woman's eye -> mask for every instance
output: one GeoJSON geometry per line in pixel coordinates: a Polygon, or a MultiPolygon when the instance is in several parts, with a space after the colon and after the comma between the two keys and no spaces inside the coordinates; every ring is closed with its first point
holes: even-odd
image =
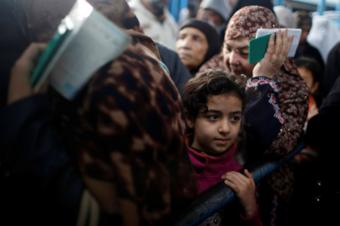
{"type": "Polygon", "coordinates": [[[231,46],[225,45],[225,49],[227,52],[231,52],[232,51],[230,47],[231,46]]]}
{"type": "Polygon", "coordinates": [[[179,41],[180,40],[185,39],[186,35],[182,35],[184,34],[178,36],[179,41]]]}
{"type": "Polygon", "coordinates": [[[238,53],[242,56],[248,57],[246,56],[248,56],[248,52],[241,51],[238,53]]]}
{"type": "Polygon", "coordinates": [[[195,36],[192,37],[193,41],[197,41],[196,42],[200,40],[199,37],[195,36]]]}

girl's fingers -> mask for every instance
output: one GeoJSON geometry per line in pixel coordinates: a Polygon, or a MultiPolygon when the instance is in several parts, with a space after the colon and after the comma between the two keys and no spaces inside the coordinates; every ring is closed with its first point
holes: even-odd
{"type": "Polygon", "coordinates": [[[251,173],[246,169],[245,168],[244,173],[248,178],[253,178],[251,173]]]}

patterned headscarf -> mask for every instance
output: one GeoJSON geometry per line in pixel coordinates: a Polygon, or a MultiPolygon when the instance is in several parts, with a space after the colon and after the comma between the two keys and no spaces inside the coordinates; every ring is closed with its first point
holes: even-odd
{"type": "Polygon", "coordinates": [[[275,16],[271,10],[267,8],[259,6],[247,6],[242,8],[233,15],[229,21],[225,36],[225,40],[231,40],[241,38],[246,38],[250,39],[255,37],[257,29],[262,28],[278,28],[279,25],[275,16]]]}
{"type": "MultiPolygon", "coordinates": [[[[124,52],[120,57],[104,66],[95,73],[90,81],[78,96],[71,103],[65,100],[51,89],[51,95],[53,118],[59,132],[77,160],[81,172],[84,177],[111,184],[113,189],[107,197],[108,202],[114,206],[114,215],[119,216],[125,226],[131,224],[125,220],[132,219],[138,221],[140,225],[146,224],[165,225],[163,221],[172,211],[172,205],[187,194],[195,194],[184,187],[190,187],[191,169],[185,158],[185,128],[180,97],[176,87],[155,58],[149,57],[138,43],[124,52]]],[[[89,188],[95,194],[101,194],[101,182],[96,188],[89,188]]]]}

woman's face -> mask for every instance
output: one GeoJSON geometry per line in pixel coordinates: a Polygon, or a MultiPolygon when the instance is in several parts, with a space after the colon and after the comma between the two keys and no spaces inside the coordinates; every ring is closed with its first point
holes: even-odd
{"type": "Polygon", "coordinates": [[[239,39],[229,40],[225,40],[223,48],[223,55],[224,63],[233,74],[238,75],[244,74],[251,78],[252,74],[252,71],[254,67],[254,65],[248,63],[248,45],[249,39],[247,38],[237,38],[239,39]]]}
{"type": "Polygon", "coordinates": [[[176,42],[176,51],[178,54],[182,62],[186,67],[190,69],[194,69],[196,68],[203,63],[205,57],[208,50],[208,44],[207,40],[205,36],[202,32],[197,29],[191,27],[187,27],[187,28],[182,29],[179,34],[179,36],[176,42]]]}
{"type": "Polygon", "coordinates": [[[200,8],[197,13],[197,14],[196,18],[200,20],[208,22],[210,24],[216,28],[220,27],[220,26],[224,25],[225,22],[221,16],[214,11],[213,10],[200,8]]]}

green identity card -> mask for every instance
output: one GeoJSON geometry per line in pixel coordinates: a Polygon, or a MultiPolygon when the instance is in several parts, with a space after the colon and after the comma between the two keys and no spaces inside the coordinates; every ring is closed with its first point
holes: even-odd
{"type": "Polygon", "coordinates": [[[260,61],[264,58],[268,45],[271,34],[269,34],[250,40],[249,44],[248,63],[250,64],[254,64],[260,61]]]}
{"type": "Polygon", "coordinates": [[[49,42],[48,45],[45,50],[41,55],[39,58],[37,65],[34,69],[31,76],[30,80],[32,87],[35,87],[40,81],[40,80],[45,79],[47,78],[43,78],[44,73],[47,66],[50,62],[54,56],[56,52],[70,32],[70,30],[65,27],[66,28],[61,31],[57,31],[53,37],[49,42]]]}

